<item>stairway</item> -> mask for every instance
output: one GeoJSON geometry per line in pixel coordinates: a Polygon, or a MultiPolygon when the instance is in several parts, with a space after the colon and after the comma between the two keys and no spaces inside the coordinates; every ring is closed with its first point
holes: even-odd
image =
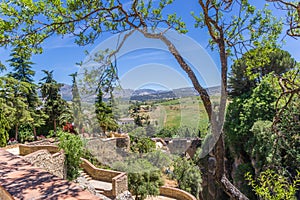
{"type": "Polygon", "coordinates": [[[94,188],[97,194],[105,195],[105,189],[98,187],[97,186],[94,182],[96,182],[96,180],[92,180],[94,179],[88,174],[84,171],[80,171],[80,176],[84,177],[89,184],[94,188]]]}

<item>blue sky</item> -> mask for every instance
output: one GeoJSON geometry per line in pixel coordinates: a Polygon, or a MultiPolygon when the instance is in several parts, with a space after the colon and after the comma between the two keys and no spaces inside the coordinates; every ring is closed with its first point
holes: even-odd
{"type": "MultiPolygon", "coordinates": [[[[189,86],[190,82],[175,60],[162,45],[157,41],[140,39],[129,41],[127,46],[124,51],[118,58],[118,63],[121,82],[124,88],[130,88],[134,89],[151,86],[157,89],[169,89],[189,86]],[[143,43],[144,48],[137,47],[143,43]]],[[[219,80],[218,75],[219,63],[216,51],[212,53],[208,47],[208,38],[207,30],[194,29],[194,21],[192,17],[189,13],[193,10],[196,14],[199,7],[197,1],[188,1],[176,0],[171,11],[176,11],[177,15],[182,17],[186,23],[189,31],[185,36],[171,35],[170,37],[177,45],[181,46],[187,60],[196,71],[201,83],[206,86],[212,86],[217,84],[219,80]],[[211,65],[213,69],[208,69],[207,65],[211,65]]],[[[46,40],[44,44],[44,53],[39,55],[34,55],[32,61],[36,64],[32,67],[36,72],[35,79],[37,83],[43,76],[41,69],[54,70],[54,77],[57,81],[70,84],[72,79],[68,75],[74,72],[79,71],[79,67],[74,64],[84,60],[86,56],[84,52],[86,50],[90,52],[112,38],[113,36],[109,34],[104,34],[94,44],[83,47],[74,44],[74,38],[70,37],[60,38],[62,37],[53,37],[46,40]]],[[[299,52],[300,41],[286,37],[286,44],[283,49],[289,51],[296,60],[300,62],[300,50],[299,52]]],[[[3,62],[9,58],[9,51],[2,48],[0,51],[0,60],[3,62]]],[[[259,7],[263,6],[264,1],[253,1],[259,7]]],[[[275,10],[275,15],[280,16],[283,14],[279,11],[275,10]]]]}

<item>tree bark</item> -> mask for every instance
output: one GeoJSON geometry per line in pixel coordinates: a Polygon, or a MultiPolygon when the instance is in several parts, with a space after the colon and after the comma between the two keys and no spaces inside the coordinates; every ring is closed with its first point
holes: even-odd
{"type": "Polygon", "coordinates": [[[54,127],[54,133],[56,133],[57,129],[57,125],[55,117],[53,121],[54,127]]]}
{"type": "Polygon", "coordinates": [[[34,139],[36,142],[37,138],[36,127],[34,125],[33,129],[34,139]]]}
{"type": "Polygon", "coordinates": [[[18,129],[18,125],[16,125],[15,130],[15,140],[18,141],[18,134],[19,136],[18,131],[19,133],[18,129]]]}

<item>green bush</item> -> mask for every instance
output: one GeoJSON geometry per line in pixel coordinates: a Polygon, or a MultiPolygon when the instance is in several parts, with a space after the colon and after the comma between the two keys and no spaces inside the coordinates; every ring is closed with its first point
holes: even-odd
{"type": "Polygon", "coordinates": [[[34,137],[32,128],[28,125],[21,125],[19,128],[19,138],[21,143],[24,143],[25,141],[29,142],[34,141],[34,137]]]}
{"type": "Polygon", "coordinates": [[[246,180],[250,181],[249,182],[249,185],[253,188],[254,192],[262,199],[267,200],[296,200],[295,194],[300,185],[300,175],[299,171],[298,174],[296,178],[292,181],[287,178],[287,177],[276,173],[272,170],[268,169],[260,174],[256,181],[255,181],[250,173],[246,173],[246,180]]]}
{"type": "Polygon", "coordinates": [[[80,157],[83,155],[84,148],[83,150],[83,142],[79,136],[69,133],[61,131],[57,131],[57,135],[59,138],[59,148],[64,150],[66,157],[65,163],[67,167],[67,179],[69,180],[73,180],[77,178],[79,174],[80,157]]]}
{"type": "Polygon", "coordinates": [[[163,185],[163,181],[161,177],[161,173],[159,169],[153,166],[151,163],[144,159],[129,159],[125,162],[116,162],[112,167],[116,170],[123,171],[127,172],[128,176],[128,187],[131,192],[135,195],[136,195],[136,200],[141,200],[146,199],[147,195],[151,195],[155,196],[159,194],[159,187],[163,185]]]}
{"type": "Polygon", "coordinates": [[[181,158],[180,157],[174,161],[174,171],[173,171],[175,179],[178,181],[179,187],[179,188],[188,192],[192,194],[198,199],[199,199],[199,194],[202,189],[201,186],[202,181],[201,174],[199,167],[192,160],[185,157],[181,158]]]}

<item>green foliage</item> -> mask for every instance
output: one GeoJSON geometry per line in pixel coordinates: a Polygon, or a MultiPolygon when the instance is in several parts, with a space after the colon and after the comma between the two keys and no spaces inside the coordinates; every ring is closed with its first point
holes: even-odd
{"type": "Polygon", "coordinates": [[[97,98],[95,104],[95,109],[96,115],[99,125],[104,133],[105,135],[107,130],[113,130],[115,131],[118,127],[118,125],[114,118],[111,106],[107,105],[103,100],[103,94],[102,89],[99,89],[97,96],[97,98]]]}
{"type": "Polygon", "coordinates": [[[120,171],[124,171],[127,172],[128,178],[128,187],[129,191],[131,191],[133,195],[136,195],[136,200],[141,200],[145,199],[148,195],[153,195],[155,196],[159,194],[159,187],[163,185],[163,181],[161,177],[161,173],[159,169],[155,167],[148,161],[144,159],[131,159],[124,162],[120,162],[114,163],[114,164],[113,168],[120,171]]]}
{"type": "MultiPolygon", "coordinates": [[[[86,73],[84,77],[90,77],[86,80],[91,84],[94,84],[96,88],[97,97],[95,101],[95,109],[96,117],[101,128],[104,134],[106,134],[106,131],[113,131],[117,130],[118,126],[116,121],[112,110],[114,105],[113,90],[117,86],[117,82],[116,63],[114,66],[108,57],[106,61],[105,55],[109,52],[98,52],[93,59],[94,61],[99,63],[101,67],[98,68],[96,73],[92,70],[86,73]],[[108,102],[104,102],[104,94],[109,96],[108,102]]],[[[93,88],[90,89],[93,91],[93,88]]]]}
{"type": "Polygon", "coordinates": [[[142,138],[137,138],[131,139],[131,143],[130,148],[132,152],[141,153],[148,153],[154,151],[156,147],[154,140],[153,142],[150,138],[144,137],[140,137],[142,138]]]}
{"type": "Polygon", "coordinates": [[[77,85],[77,81],[76,76],[77,78],[77,72],[75,73],[68,75],[72,77],[72,104],[73,112],[74,126],[79,130],[76,132],[80,133],[82,130],[83,126],[82,117],[83,117],[81,105],[81,100],[78,87],[77,85]]]}
{"type": "MultiPolygon", "coordinates": [[[[80,45],[85,45],[93,42],[104,32],[109,31],[113,33],[117,33],[138,27],[143,28],[145,24],[151,28],[159,27],[163,14],[162,10],[174,1],[170,0],[160,0],[159,2],[149,1],[132,1],[125,5],[118,1],[112,1],[108,2],[100,1],[94,1],[90,2],[84,1],[46,1],[42,0],[36,1],[18,1],[20,0],[8,1],[5,0],[0,2],[0,12],[2,17],[0,20],[0,45],[2,46],[10,44],[14,46],[18,45],[34,49],[33,53],[42,52],[41,43],[47,38],[52,35],[67,35],[72,34],[76,35],[76,43],[80,45]],[[143,18],[143,23],[136,18],[143,18]],[[135,25],[133,28],[132,23],[135,25]]],[[[183,33],[187,31],[185,25],[177,15],[169,15],[168,19],[168,23],[178,31],[183,33]]]]}
{"type": "Polygon", "coordinates": [[[251,138],[252,142],[252,150],[250,154],[256,161],[256,166],[257,168],[261,168],[265,165],[275,164],[275,162],[277,155],[274,155],[274,144],[276,137],[276,136],[272,130],[272,122],[270,121],[256,121],[253,125],[251,129],[251,131],[253,134],[253,138],[251,138]]]}
{"type": "Polygon", "coordinates": [[[202,181],[201,174],[199,167],[192,160],[185,157],[181,158],[180,157],[174,161],[174,171],[173,171],[175,179],[178,181],[179,187],[179,188],[184,190],[192,194],[198,199],[199,199],[199,194],[202,189],[201,186],[202,181]]]}
{"type": "Polygon", "coordinates": [[[144,127],[137,127],[134,129],[130,132],[129,131],[129,136],[133,139],[137,138],[141,138],[146,137],[146,131],[144,127]]]}
{"type": "Polygon", "coordinates": [[[19,130],[19,138],[21,143],[24,143],[25,141],[30,142],[34,140],[33,130],[32,129],[30,125],[29,124],[27,125],[20,125],[19,130]]]}
{"type": "Polygon", "coordinates": [[[150,152],[146,154],[144,158],[149,161],[152,165],[162,170],[164,168],[169,167],[172,163],[172,155],[170,154],[165,153],[160,150],[157,150],[150,152]]]}
{"type": "MultiPolygon", "coordinates": [[[[33,131],[35,139],[36,139],[36,127],[40,127],[40,126],[45,124],[45,121],[48,116],[39,108],[42,104],[38,97],[37,91],[37,87],[33,80],[33,77],[36,73],[31,69],[33,64],[30,60],[31,54],[28,49],[18,46],[13,49],[13,53],[10,56],[12,57],[8,61],[13,68],[11,72],[7,75],[21,82],[25,85],[26,83],[26,90],[21,91],[21,87],[15,87],[16,92],[20,94],[20,96],[24,97],[25,104],[28,109],[28,119],[31,124],[33,131]]],[[[18,123],[16,126],[16,131],[17,131],[18,127],[18,123]]],[[[16,132],[16,139],[18,133],[16,132]]]]}
{"type": "Polygon", "coordinates": [[[260,83],[264,76],[265,76],[272,72],[276,75],[280,75],[295,67],[296,66],[296,62],[287,51],[282,50],[277,48],[272,48],[262,47],[253,49],[244,54],[241,58],[235,61],[231,68],[229,79],[229,83],[230,95],[234,97],[250,92],[252,90],[260,83]]]}
{"type": "Polygon", "coordinates": [[[260,174],[257,179],[258,180],[254,180],[251,174],[249,173],[246,174],[246,180],[248,180],[250,185],[258,196],[262,199],[267,200],[296,200],[295,196],[296,192],[299,188],[300,184],[300,176],[299,178],[300,173],[298,171],[298,176],[292,181],[288,179],[288,177],[278,174],[274,171],[269,169],[260,174]]]}
{"type": "Polygon", "coordinates": [[[61,131],[57,131],[57,133],[56,133],[59,138],[59,148],[64,150],[66,157],[65,163],[67,167],[67,176],[68,180],[73,180],[77,178],[79,174],[79,166],[81,162],[80,157],[82,156],[84,151],[83,146],[83,142],[79,136],[69,133],[61,131]]]}
{"type": "Polygon", "coordinates": [[[218,47],[220,39],[224,42],[226,48],[225,50],[228,55],[233,57],[234,55],[246,52],[254,46],[258,47],[261,46],[277,47],[277,40],[282,30],[282,22],[272,15],[272,13],[266,6],[262,9],[258,9],[247,0],[242,0],[238,5],[233,3],[232,1],[227,2],[219,1],[209,1],[211,2],[199,1],[202,9],[197,13],[193,12],[191,13],[195,20],[195,28],[209,28],[211,38],[209,44],[212,50],[220,47],[218,47]],[[210,17],[210,20],[206,19],[210,17]]]}
{"type": "Polygon", "coordinates": [[[300,171],[300,120],[299,116],[300,108],[299,94],[293,96],[290,100],[289,104],[287,106],[283,111],[279,117],[278,122],[276,123],[274,128],[276,131],[274,134],[273,152],[274,156],[273,162],[275,162],[277,166],[281,166],[283,168],[288,168],[290,173],[295,177],[296,171],[300,171]]]}
{"type": "Polygon", "coordinates": [[[53,71],[42,70],[45,74],[45,77],[42,78],[40,84],[41,91],[43,100],[44,100],[43,110],[49,117],[47,121],[47,124],[53,124],[53,128],[52,129],[56,132],[57,127],[57,123],[61,125],[66,122],[71,121],[73,121],[72,116],[70,112],[69,104],[64,100],[62,98],[60,94],[60,88],[62,85],[58,83],[57,82],[53,77],[53,71]]]}
{"type": "Polygon", "coordinates": [[[195,128],[191,128],[186,126],[181,126],[177,128],[175,127],[166,127],[162,128],[159,132],[154,135],[157,137],[168,138],[181,138],[194,137],[198,137],[202,134],[200,134],[200,130],[195,128]]]}
{"type": "Polygon", "coordinates": [[[267,120],[272,121],[273,117],[275,114],[275,109],[276,93],[273,88],[271,83],[265,78],[253,91],[251,95],[245,94],[239,97],[234,98],[232,102],[228,106],[226,117],[226,121],[224,127],[226,134],[226,140],[236,153],[243,151],[250,153],[252,150],[253,143],[252,139],[254,134],[250,131],[254,123],[259,120],[267,120]]]}
{"type": "Polygon", "coordinates": [[[6,116],[6,111],[5,107],[2,102],[2,99],[0,99],[0,147],[5,147],[9,138],[8,129],[9,131],[10,127],[9,121],[6,116]]]}

